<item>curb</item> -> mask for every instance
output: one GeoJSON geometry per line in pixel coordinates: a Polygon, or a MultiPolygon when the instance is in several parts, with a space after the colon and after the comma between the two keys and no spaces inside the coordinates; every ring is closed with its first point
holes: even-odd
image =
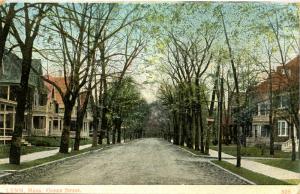
{"type": "MultiPolygon", "coordinates": [[[[257,184],[243,177],[228,170],[216,164],[209,160],[208,162],[213,165],[231,174],[232,175],[236,176],[237,178],[241,179],[246,182],[252,185],[256,185],[257,184]]],[[[179,148],[181,149],[193,155],[193,156],[212,159],[217,159],[217,157],[205,156],[195,154],[188,150],[184,148],[180,147],[179,148]]],[[[235,159],[233,158],[228,158],[229,159],[235,159]]],[[[226,158],[222,158],[222,159],[226,159],[226,158]]]]}
{"type": "Polygon", "coordinates": [[[86,152],[71,156],[63,158],[45,163],[34,166],[27,168],[19,170],[17,170],[11,173],[11,172],[1,175],[0,176],[0,184],[16,184],[14,183],[10,183],[10,181],[13,181],[13,177],[24,176],[24,178],[28,178],[33,176],[35,175],[26,174],[26,172],[30,172],[34,170],[36,170],[36,172],[44,167],[44,168],[49,167],[51,168],[51,166],[57,164],[62,163],[67,160],[70,159],[84,155],[94,152],[97,152],[106,148],[112,147],[108,145],[98,149],[92,150],[90,150],[86,152]]]}
{"type": "Polygon", "coordinates": [[[22,172],[36,168],[41,167],[54,163],[63,161],[69,159],[80,156],[87,154],[93,151],[99,151],[105,149],[103,148],[99,148],[101,149],[92,150],[82,153],[67,157],[52,161],[48,162],[35,166],[34,166],[27,168],[16,171],[16,172],[20,173],[18,172],[22,172]]]}
{"type": "MultiPolygon", "coordinates": [[[[178,145],[179,148],[191,154],[196,157],[206,158],[211,159],[218,159],[218,157],[211,156],[207,155],[198,155],[186,149],[179,146],[178,145]]],[[[236,158],[222,157],[222,159],[234,159],[236,158]]]]}
{"type": "Polygon", "coordinates": [[[243,177],[228,170],[216,164],[211,161],[209,161],[209,163],[227,172],[239,178],[240,179],[241,179],[248,183],[252,185],[256,185],[257,184],[243,177]]]}

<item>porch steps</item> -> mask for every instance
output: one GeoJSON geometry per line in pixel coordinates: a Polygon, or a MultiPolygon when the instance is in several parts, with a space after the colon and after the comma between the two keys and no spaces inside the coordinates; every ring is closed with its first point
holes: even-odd
{"type": "MultiPolygon", "coordinates": [[[[283,152],[291,152],[292,150],[292,141],[290,138],[289,140],[283,143],[281,148],[283,152]]],[[[298,152],[299,139],[298,138],[295,142],[296,145],[295,146],[296,152],[298,152]]]]}
{"type": "Polygon", "coordinates": [[[22,145],[24,145],[30,147],[31,145],[31,143],[30,143],[24,139],[21,140],[22,145]]]}

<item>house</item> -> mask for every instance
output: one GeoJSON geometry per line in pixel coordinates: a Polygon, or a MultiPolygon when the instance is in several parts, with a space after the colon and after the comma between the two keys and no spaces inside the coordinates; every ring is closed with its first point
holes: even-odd
{"type": "MultiPolygon", "coordinates": [[[[37,75],[36,72],[31,71],[29,78],[29,90],[28,95],[26,98],[27,102],[25,114],[25,119],[23,132],[23,136],[61,136],[63,124],[63,119],[64,107],[63,102],[59,94],[55,88],[41,79],[42,73],[42,69],[41,60],[33,59],[32,66],[41,75],[37,75]]],[[[0,143],[8,143],[11,139],[14,127],[15,115],[17,102],[16,101],[17,90],[19,86],[21,75],[21,59],[15,54],[6,52],[3,59],[2,75],[0,78],[0,143]]],[[[84,120],[83,130],[81,133],[81,138],[89,137],[89,131],[91,126],[92,118],[89,107],[84,120]]],[[[75,105],[72,115],[72,120],[71,137],[75,136],[76,113],[77,107],[75,105]]],[[[65,86],[63,77],[51,77],[51,80],[57,82],[64,92],[65,86]]]]}
{"type": "MultiPolygon", "coordinates": [[[[10,141],[13,132],[14,126],[15,111],[17,103],[16,102],[17,92],[16,92],[19,86],[21,75],[21,59],[16,55],[12,53],[8,53],[5,50],[5,54],[3,58],[2,76],[0,78],[0,143],[6,143],[6,141],[10,141]]],[[[43,86],[43,82],[36,73],[31,72],[29,77],[29,81],[28,85],[29,87],[28,92],[26,109],[25,114],[25,120],[23,132],[26,136],[31,128],[32,112],[32,108],[34,104],[41,104],[45,103],[44,95],[45,97],[45,89],[43,86]],[[38,95],[41,98],[34,98],[38,95]]],[[[32,64],[33,68],[42,75],[41,61],[37,59],[33,59],[32,64]]]]}
{"type": "MultiPolygon", "coordinates": [[[[47,121],[42,130],[34,128],[36,136],[39,132],[38,131],[42,132],[44,136],[61,136],[63,126],[64,108],[64,104],[62,99],[59,93],[56,88],[52,85],[44,81],[46,88],[47,86],[48,94],[47,100],[48,99],[47,107],[45,107],[47,114],[43,115],[43,118],[47,121]]],[[[85,138],[89,137],[89,132],[91,129],[93,119],[90,106],[88,106],[84,119],[83,126],[81,133],[81,138],[85,138]]],[[[66,86],[64,77],[60,76],[56,77],[52,76],[47,76],[47,78],[56,83],[60,89],[64,92],[66,91],[66,86]]],[[[75,132],[77,113],[77,109],[78,107],[76,103],[72,111],[71,120],[71,137],[75,137],[75,132]]],[[[85,92],[80,95],[81,103],[85,97],[85,92]]]]}
{"type": "MultiPolygon", "coordinates": [[[[292,126],[291,115],[288,110],[290,109],[290,92],[296,99],[297,105],[299,108],[299,55],[285,65],[277,67],[276,71],[272,73],[273,118],[274,136],[274,142],[275,146],[280,147],[284,150],[289,151],[291,150],[291,130],[294,130],[294,134],[295,138],[299,136],[295,126],[292,126]],[[293,86],[292,92],[287,90],[293,86]]],[[[247,144],[253,144],[264,143],[269,144],[270,140],[269,109],[270,111],[269,90],[269,77],[268,79],[256,85],[252,91],[251,95],[251,99],[252,103],[256,106],[256,110],[252,116],[252,128],[247,138],[247,144]]],[[[299,139],[296,139],[296,151],[298,149],[299,139]]]]}

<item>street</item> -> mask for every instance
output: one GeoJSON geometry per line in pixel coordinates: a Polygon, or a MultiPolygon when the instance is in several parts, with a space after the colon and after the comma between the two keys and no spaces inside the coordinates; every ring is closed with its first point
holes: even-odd
{"type": "Polygon", "coordinates": [[[49,170],[46,175],[25,181],[24,184],[88,184],[92,185],[111,184],[139,185],[140,184],[166,184],[164,185],[174,184],[246,184],[244,181],[210,164],[208,159],[201,158],[192,156],[191,154],[161,139],[150,138],[132,141],[126,144],[115,145],[100,151],[69,160],[60,165],[49,170]]]}

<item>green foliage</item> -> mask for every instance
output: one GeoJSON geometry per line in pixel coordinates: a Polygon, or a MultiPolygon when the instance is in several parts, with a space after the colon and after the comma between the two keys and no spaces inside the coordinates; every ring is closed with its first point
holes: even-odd
{"type": "Polygon", "coordinates": [[[126,77],[120,82],[117,81],[113,82],[108,93],[108,97],[110,109],[109,115],[107,117],[111,123],[113,118],[117,116],[121,118],[123,122],[123,126],[125,127],[127,132],[140,130],[144,127],[145,119],[149,112],[149,108],[147,103],[142,97],[139,90],[132,77],[126,77]]]}
{"type": "MultiPolygon", "coordinates": [[[[270,152],[268,146],[264,151],[262,156],[262,150],[258,147],[254,146],[255,147],[241,147],[241,156],[250,157],[274,157],[269,154],[270,152]]],[[[221,151],[225,153],[234,156],[236,156],[236,146],[226,146],[224,144],[221,151]]],[[[291,157],[291,153],[287,152],[283,152],[280,150],[275,150],[274,158],[289,158],[291,157]]],[[[215,150],[219,149],[218,148],[214,146],[210,148],[215,150]]]]}
{"type": "MultiPolygon", "coordinates": [[[[59,147],[60,145],[61,138],[59,137],[43,137],[32,136],[24,138],[33,145],[37,146],[52,147],[59,147]]],[[[80,142],[81,145],[91,144],[93,142],[89,139],[82,139],[80,142]]],[[[70,138],[70,142],[69,146],[71,147],[74,143],[74,139],[70,138]]]]}

